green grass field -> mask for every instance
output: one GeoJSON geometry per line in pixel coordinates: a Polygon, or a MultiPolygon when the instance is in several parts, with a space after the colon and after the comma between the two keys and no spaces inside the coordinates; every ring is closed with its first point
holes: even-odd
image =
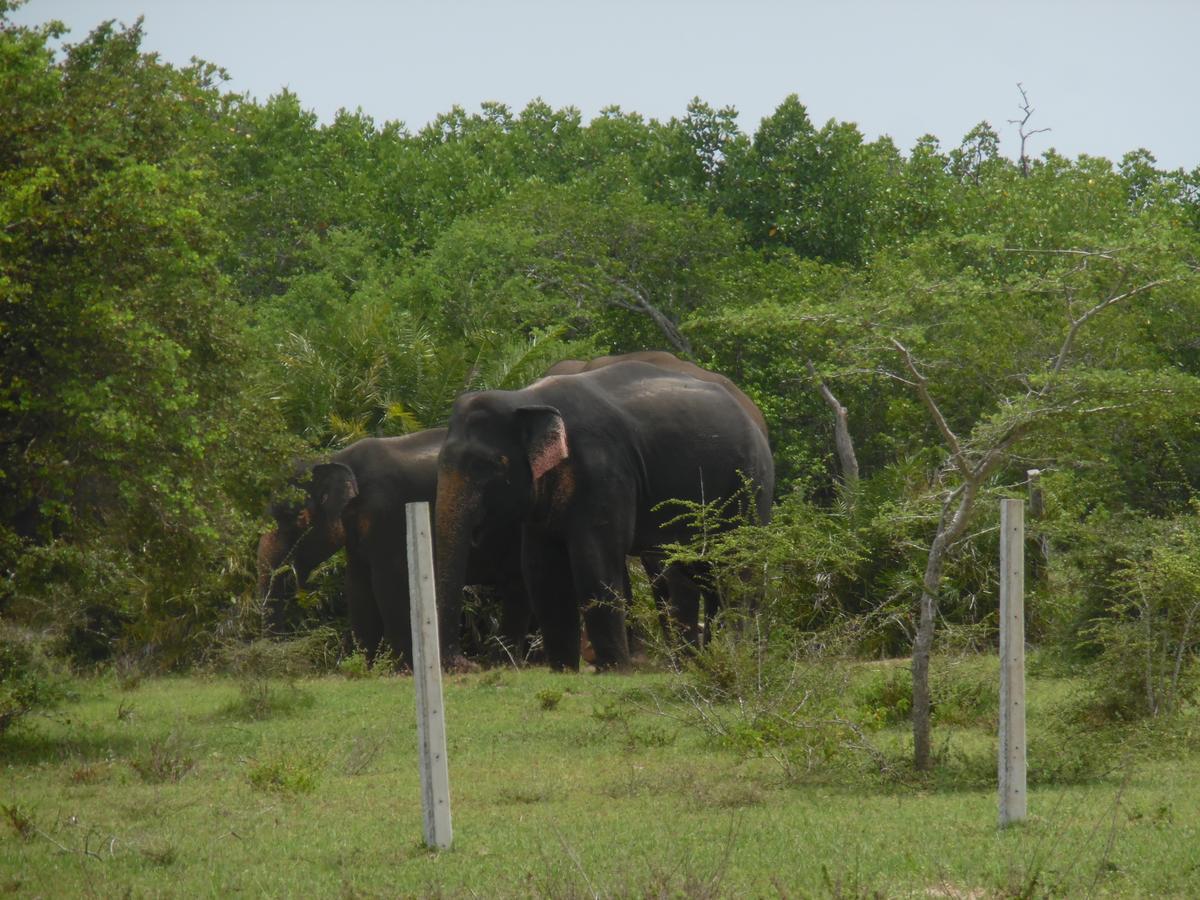
{"type": "MultiPolygon", "coordinates": [[[[788,778],[774,761],[739,752],[680,719],[658,713],[645,699],[668,689],[671,675],[568,676],[502,670],[449,678],[446,692],[455,846],[440,854],[422,848],[412,680],[323,676],[274,690],[266,717],[255,718],[253,702],[232,678],[161,678],[124,690],[112,679],[78,681],[71,701],[51,716],[32,720],[0,742],[0,892],[24,896],[520,896],[583,897],[700,896],[1194,896],[1200,893],[1200,754],[1191,733],[1160,758],[1144,753],[1101,780],[1031,789],[1029,823],[1000,832],[994,788],[979,781],[900,782],[832,774],[788,778]]],[[[996,744],[983,730],[935,731],[948,760],[959,752],[985,760],[996,744]]],[[[1031,720],[1062,685],[1037,678],[1031,682],[1031,720]]],[[[905,729],[898,725],[878,737],[902,746],[905,729]]]]}

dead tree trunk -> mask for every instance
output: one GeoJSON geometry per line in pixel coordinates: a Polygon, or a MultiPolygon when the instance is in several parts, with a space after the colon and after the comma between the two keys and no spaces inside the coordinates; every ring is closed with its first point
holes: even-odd
{"type": "Polygon", "coordinates": [[[834,414],[835,444],[847,503],[852,509],[859,480],[859,467],[848,423],[848,409],[839,402],[824,380],[820,379],[810,359],[806,362],[809,373],[817,383],[818,391],[834,414]]]}

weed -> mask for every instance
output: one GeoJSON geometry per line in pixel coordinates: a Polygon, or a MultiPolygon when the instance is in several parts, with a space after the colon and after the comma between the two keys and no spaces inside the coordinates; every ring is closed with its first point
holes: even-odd
{"type": "Polygon", "coordinates": [[[853,692],[858,718],[866,727],[881,728],[906,722],[911,715],[912,680],[911,669],[904,665],[866,666],[853,692]]]}
{"type": "Polygon", "coordinates": [[[365,772],[380,754],[387,742],[387,737],[378,733],[364,732],[354,736],[342,767],[342,771],[349,776],[357,776],[365,772]]]}
{"type": "Polygon", "coordinates": [[[654,723],[635,727],[628,724],[625,747],[629,750],[633,750],[641,748],[668,747],[675,743],[679,733],[654,723]]]}
{"type": "Polygon", "coordinates": [[[556,709],[563,698],[563,691],[554,689],[544,689],[537,692],[536,697],[542,710],[549,711],[556,709]]]}
{"type": "Polygon", "coordinates": [[[618,699],[612,696],[604,698],[601,704],[593,707],[591,716],[598,721],[604,723],[612,723],[626,720],[627,713],[618,699]]]}
{"type": "Polygon", "coordinates": [[[477,686],[481,688],[490,688],[506,686],[508,683],[504,676],[504,670],[499,668],[495,668],[482,673],[477,682],[477,686]]]}
{"type": "Polygon", "coordinates": [[[178,855],[177,849],[173,845],[167,844],[162,845],[141,848],[140,852],[141,856],[156,866],[168,867],[177,861],[178,855]]]}
{"type": "Polygon", "coordinates": [[[113,661],[113,670],[119,689],[123,691],[133,691],[140,687],[145,676],[144,668],[136,655],[130,654],[121,654],[113,661]]]}
{"type": "Polygon", "coordinates": [[[188,748],[184,747],[182,741],[177,734],[173,733],[164,738],[153,740],[145,754],[130,761],[130,765],[143,781],[149,783],[178,782],[193,769],[196,763],[188,748]]]}
{"type": "Polygon", "coordinates": [[[276,684],[270,680],[238,680],[239,696],[224,706],[222,712],[230,717],[251,721],[262,721],[278,715],[288,715],[310,707],[314,701],[313,695],[308,691],[294,684],[276,684]]]}
{"type": "Polygon", "coordinates": [[[84,763],[73,769],[69,776],[70,783],[77,785],[89,785],[96,784],[107,779],[110,775],[112,770],[111,764],[105,763],[84,763]]]}
{"type": "Polygon", "coordinates": [[[14,832],[24,841],[30,841],[36,835],[37,830],[32,817],[27,814],[14,804],[10,806],[5,804],[2,808],[6,818],[14,832]]]}
{"type": "Polygon", "coordinates": [[[276,714],[288,714],[311,703],[311,696],[297,687],[297,679],[324,670],[329,664],[332,644],[337,635],[332,629],[322,628],[288,641],[259,639],[248,642],[232,641],[224,643],[217,654],[217,662],[237,680],[241,700],[226,710],[237,717],[258,721],[276,714]]]}
{"type": "MultiPolygon", "coordinates": [[[[887,892],[868,885],[864,880],[860,872],[848,872],[838,871],[831,874],[827,866],[822,865],[821,869],[823,882],[829,897],[833,900],[883,900],[888,896],[887,892]]],[[[939,895],[927,892],[930,897],[939,895]]]]}
{"type": "Polygon", "coordinates": [[[310,793],[316,788],[324,761],[312,753],[300,751],[291,752],[276,750],[264,754],[250,763],[247,774],[250,785],[256,790],[287,795],[296,795],[310,793]]]}
{"type": "Polygon", "coordinates": [[[943,657],[942,664],[934,674],[932,688],[933,715],[935,724],[982,728],[993,732],[998,726],[999,692],[999,677],[994,667],[976,665],[976,658],[964,656],[943,657]]]}
{"type": "Polygon", "coordinates": [[[367,679],[371,674],[370,666],[365,653],[359,649],[341,659],[337,665],[338,672],[344,677],[351,680],[367,679]]]}
{"type": "MultiPolygon", "coordinates": [[[[932,674],[932,712],[935,724],[995,729],[999,702],[999,680],[995,673],[977,665],[968,657],[941,657],[932,674]]],[[[906,664],[864,667],[853,689],[856,718],[865,728],[877,729],[907,723],[911,716],[912,678],[911,670],[906,664]]]]}
{"type": "Polygon", "coordinates": [[[499,791],[499,798],[502,804],[524,805],[545,803],[553,800],[553,793],[545,784],[525,784],[508,786],[499,791]]]}
{"type": "Polygon", "coordinates": [[[761,787],[743,778],[732,781],[710,780],[693,782],[691,786],[690,799],[692,806],[697,809],[738,809],[762,805],[766,800],[766,795],[761,787]]]}

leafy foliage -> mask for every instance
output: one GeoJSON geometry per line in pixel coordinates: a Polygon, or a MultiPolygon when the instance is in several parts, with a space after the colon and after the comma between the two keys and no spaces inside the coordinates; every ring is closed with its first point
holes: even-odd
{"type": "Polygon", "coordinates": [[[47,656],[41,642],[28,632],[0,622],[0,737],[29,713],[52,707],[63,699],[65,692],[65,683],[56,666],[47,656]]]}
{"type": "Polygon", "coordinates": [[[1114,672],[1136,691],[1111,703],[1140,716],[1188,702],[1195,647],[1190,620],[1192,506],[1200,478],[1200,275],[1200,171],[1162,171],[1144,149],[1112,161],[1047,153],[1016,165],[986,121],[954,143],[927,136],[906,152],[836,119],[819,126],[795,95],[745,133],[734,110],[695,100],[665,123],[612,106],[591,121],[537,99],[519,111],[492,102],[473,112],[455,107],[417,131],[346,110],[324,125],[288,90],[261,103],[222,91],[226,73],[208,62],[173,68],[142,49],[142,27],[107,24],[55,51],[62,26],[17,27],[0,1],[0,614],[49,631],[56,649],[78,664],[182,665],[202,654],[252,588],[251,554],[263,507],[295,459],[374,434],[398,434],[440,424],[460,391],[526,385],[559,359],[652,348],[670,348],[734,379],[767,416],[779,477],[775,522],[717,537],[702,548],[732,609],[759,595],[769,640],[785,642],[856,619],[859,653],[904,653],[912,638],[931,545],[965,490],[967,470],[981,473],[933,588],[940,618],[978,647],[994,639],[994,503],[1023,489],[1026,468],[1042,469],[1048,509],[1037,527],[1049,550],[1030,633],[1114,672]],[[822,388],[844,407],[862,476],[851,486],[835,449],[835,420],[822,388]]]}

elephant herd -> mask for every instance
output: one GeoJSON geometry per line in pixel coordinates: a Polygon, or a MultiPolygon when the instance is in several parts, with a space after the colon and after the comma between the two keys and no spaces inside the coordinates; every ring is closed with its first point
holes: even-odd
{"type": "Polygon", "coordinates": [[[501,639],[520,649],[535,621],[541,632],[546,662],[554,669],[579,669],[581,616],[599,668],[622,668],[631,662],[624,619],[631,592],[626,557],[638,557],[646,568],[665,626],[698,645],[700,606],[712,616],[717,604],[705,564],[670,562],[663,547],[692,540],[695,528],[682,503],[722,503],[732,514],[717,527],[732,527],[734,520],[767,522],[775,483],[765,419],[753,402],[728,379],[661,351],[556,363],[542,379],[523,389],[480,391],[459,396],[446,427],[393,438],[366,438],[298,474],[303,501],[275,503],[271,511],[277,527],[261,538],[259,548],[260,593],[278,611],[319,565],[344,545],[346,553],[346,592],[352,635],[370,656],[386,645],[403,664],[411,658],[405,519],[405,503],[429,500],[433,506],[436,577],[443,664],[453,668],[464,664],[461,635],[464,587],[488,584],[501,602],[501,639]]]}

